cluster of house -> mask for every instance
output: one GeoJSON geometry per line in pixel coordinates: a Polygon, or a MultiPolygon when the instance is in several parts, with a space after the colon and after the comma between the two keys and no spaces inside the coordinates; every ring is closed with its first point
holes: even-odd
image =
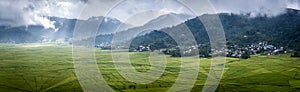
{"type": "Polygon", "coordinates": [[[243,54],[246,54],[244,53],[251,55],[257,54],[266,55],[276,55],[282,53],[287,53],[288,51],[283,47],[277,47],[273,45],[268,44],[268,42],[261,42],[257,44],[252,44],[245,47],[243,47],[236,45],[229,46],[227,50],[226,48],[227,53],[226,53],[228,57],[241,58],[243,54]]]}
{"type": "Polygon", "coordinates": [[[131,49],[128,51],[133,52],[140,52],[151,51],[153,50],[151,50],[149,45],[143,46],[145,45],[141,45],[136,48],[131,49]]]}
{"type": "MultiPolygon", "coordinates": [[[[200,54],[199,52],[200,57],[209,57],[213,55],[222,55],[222,56],[226,55],[227,57],[240,58],[250,58],[250,55],[260,54],[263,55],[276,55],[282,53],[286,53],[291,52],[293,51],[288,51],[286,48],[282,47],[277,47],[273,45],[269,44],[267,43],[269,42],[260,42],[256,44],[252,44],[247,46],[243,46],[235,45],[227,46],[227,48],[222,49],[218,50],[212,49],[210,51],[202,50],[200,49],[209,49],[207,48],[200,48],[204,46],[202,45],[191,46],[185,50],[181,52],[182,55],[187,56],[198,54],[199,53],[195,53],[196,49],[200,50],[200,54]]],[[[168,50],[163,52],[168,53],[172,52],[172,49],[170,49],[168,50]]]]}
{"type": "Polygon", "coordinates": [[[109,42],[104,42],[100,44],[98,44],[94,47],[99,48],[109,46],[111,46],[109,42]]]}
{"type": "Polygon", "coordinates": [[[103,42],[103,43],[95,45],[96,48],[101,48],[103,50],[110,50],[111,48],[111,44],[108,42],[103,42]]]}
{"type": "MultiPolygon", "coordinates": [[[[188,56],[196,55],[198,54],[203,57],[208,57],[216,54],[220,54],[220,52],[223,56],[224,54],[228,57],[239,58],[250,58],[250,55],[260,54],[263,55],[276,55],[282,53],[288,53],[287,49],[283,47],[277,47],[273,45],[268,44],[268,42],[262,42],[254,44],[253,44],[246,46],[242,46],[236,45],[226,46],[228,47],[221,50],[204,50],[203,52],[203,49],[209,49],[207,48],[200,48],[203,47],[207,47],[207,45],[205,44],[201,44],[193,46],[190,46],[186,47],[184,51],[180,51],[179,48],[172,48],[161,50],[160,51],[166,54],[174,54],[188,56]],[[200,50],[201,50],[199,53],[195,51],[200,50]]],[[[133,48],[128,51],[132,52],[139,52],[152,51],[149,45],[140,45],[139,47],[133,48]]],[[[102,49],[105,48],[110,47],[110,43],[103,43],[101,44],[95,46],[102,49]]]]}
{"type": "MultiPolygon", "coordinates": [[[[150,47],[150,45],[141,45],[135,48],[132,48],[128,51],[133,52],[141,52],[152,51],[150,47]]],[[[96,48],[101,48],[103,50],[111,50],[111,43],[105,42],[100,44],[95,45],[96,48]]],[[[117,46],[117,48],[125,48],[125,46],[117,46]]]]}

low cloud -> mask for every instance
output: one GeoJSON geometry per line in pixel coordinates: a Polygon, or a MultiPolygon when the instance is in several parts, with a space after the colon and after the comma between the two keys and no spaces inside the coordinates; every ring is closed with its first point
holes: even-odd
{"type": "Polygon", "coordinates": [[[84,5],[83,1],[77,2],[79,1],[73,0],[74,1],[68,0],[63,1],[61,0],[0,0],[0,25],[7,25],[13,27],[19,26],[34,25],[42,25],[46,28],[54,28],[54,22],[49,20],[46,16],[55,16],[69,18],[74,18],[79,15],[74,12],[76,10],[81,9],[77,7],[79,6],[83,6],[84,5]]]}
{"type": "Polygon", "coordinates": [[[288,0],[287,7],[289,8],[296,9],[300,10],[300,0],[288,0]]]}
{"type": "Polygon", "coordinates": [[[260,14],[265,14],[269,16],[275,16],[284,12],[287,7],[288,4],[291,4],[291,1],[295,1],[299,2],[299,0],[210,0],[213,5],[218,12],[237,13],[235,14],[250,13],[254,16],[260,14]]]}
{"type": "Polygon", "coordinates": [[[118,6],[112,9],[108,16],[109,17],[113,17],[118,19],[124,22],[135,25],[140,25],[144,24],[150,20],[162,15],[170,13],[190,14],[192,14],[192,12],[187,9],[189,8],[185,7],[178,2],[174,0],[125,0],[125,1],[119,4],[118,5],[118,6]],[[133,16],[134,18],[134,19],[132,18],[133,16]],[[132,19],[134,20],[129,20],[132,19]]]}
{"type": "MultiPolygon", "coordinates": [[[[93,16],[104,16],[111,10],[112,6],[115,6],[121,0],[0,0],[0,25],[18,26],[31,25],[42,25],[46,28],[54,28],[53,22],[46,18],[49,16],[53,16],[65,18],[74,18],[87,19],[93,16]]],[[[300,9],[300,0],[209,0],[218,12],[236,13],[237,14],[246,13],[250,13],[254,16],[258,14],[266,14],[269,16],[275,16],[284,12],[286,8],[300,9]]],[[[108,17],[116,18],[124,22],[125,21],[131,23],[127,19],[135,15],[132,14],[147,12],[146,10],[160,11],[152,14],[158,14],[149,16],[148,15],[149,19],[168,13],[183,13],[190,14],[186,8],[180,5],[174,0],[125,0],[125,3],[119,4],[119,9],[114,9],[114,11],[109,13],[108,17]]]]}
{"type": "Polygon", "coordinates": [[[53,16],[65,18],[72,18],[87,19],[94,16],[105,16],[109,12],[111,12],[107,17],[116,18],[124,22],[136,24],[142,24],[140,23],[136,23],[126,20],[133,16],[133,14],[148,12],[144,10],[148,10],[158,11],[157,15],[150,15],[145,17],[139,17],[139,19],[146,18],[150,18],[146,20],[149,20],[161,15],[173,12],[174,13],[190,13],[187,9],[172,0],[126,0],[121,3],[120,2],[118,9],[112,7],[118,4],[121,0],[0,0],[0,25],[9,25],[13,27],[17,26],[32,25],[42,25],[46,28],[54,28],[53,22],[46,18],[49,16],[53,16]],[[110,10],[113,8],[113,11],[110,10]]]}

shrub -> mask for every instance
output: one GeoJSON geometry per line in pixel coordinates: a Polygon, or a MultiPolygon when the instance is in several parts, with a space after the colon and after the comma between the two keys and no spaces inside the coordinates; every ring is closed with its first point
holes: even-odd
{"type": "Polygon", "coordinates": [[[300,51],[296,51],[298,52],[294,52],[291,56],[292,57],[300,57],[300,51]]]}
{"type": "Polygon", "coordinates": [[[250,53],[247,51],[241,55],[242,60],[243,59],[247,59],[250,58],[250,53]]]}

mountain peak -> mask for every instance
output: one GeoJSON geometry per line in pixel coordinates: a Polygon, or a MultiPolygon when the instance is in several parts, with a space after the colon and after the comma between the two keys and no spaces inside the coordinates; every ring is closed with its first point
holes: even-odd
{"type": "Polygon", "coordinates": [[[286,8],[286,12],[288,13],[295,12],[299,12],[300,10],[298,9],[290,8],[286,8]]]}
{"type": "Polygon", "coordinates": [[[149,25],[154,24],[158,25],[165,24],[164,27],[168,27],[176,25],[181,23],[193,17],[192,16],[192,15],[183,14],[173,13],[167,13],[169,14],[165,14],[158,17],[152,20],[151,20],[147,23],[144,25],[149,25]]]}

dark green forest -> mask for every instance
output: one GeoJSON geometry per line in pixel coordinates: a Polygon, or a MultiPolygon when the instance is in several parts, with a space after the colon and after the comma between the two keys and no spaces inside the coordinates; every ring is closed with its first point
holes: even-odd
{"type": "MultiPolygon", "coordinates": [[[[255,17],[250,17],[250,14],[242,14],[242,15],[223,13],[219,14],[219,16],[223,25],[226,38],[228,45],[235,45],[246,46],[251,44],[260,42],[265,41],[276,46],[282,46],[291,49],[299,50],[300,48],[299,44],[300,38],[300,13],[298,10],[288,9],[287,8],[286,13],[276,16],[269,17],[265,15],[259,15],[255,17]]],[[[177,44],[170,36],[166,34],[166,32],[175,30],[182,29],[183,25],[186,25],[190,29],[194,36],[198,44],[209,44],[209,38],[206,31],[204,26],[198,18],[194,18],[174,27],[161,29],[162,30],[153,31],[145,35],[136,37],[132,42],[131,45],[132,48],[135,48],[141,45],[150,45],[152,49],[161,49],[175,47],[177,44]]],[[[199,17],[212,16],[207,14],[199,17]]]]}

